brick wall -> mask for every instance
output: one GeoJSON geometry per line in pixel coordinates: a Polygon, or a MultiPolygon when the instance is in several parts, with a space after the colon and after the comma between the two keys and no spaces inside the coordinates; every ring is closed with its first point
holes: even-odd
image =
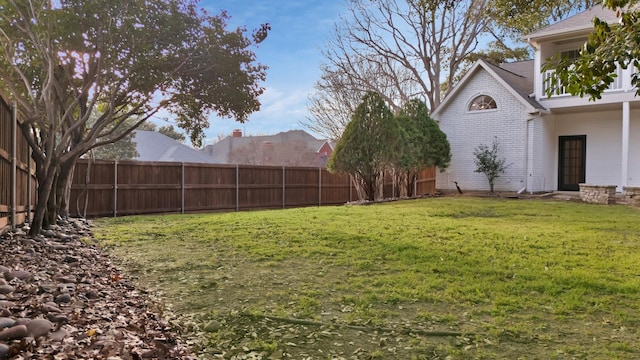
{"type": "Polygon", "coordinates": [[[446,133],[451,146],[452,158],[450,167],[443,173],[439,173],[437,179],[437,187],[442,190],[451,190],[456,188],[452,181],[457,181],[463,190],[489,190],[489,186],[484,174],[474,172],[475,167],[473,151],[480,144],[491,145],[494,136],[497,137],[500,147],[500,158],[506,158],[506,163],[510,165],[506,171],[496,182],[495,191],[517,191],[525,186],[525,170],[527,113],[523,103],[507,90],[485,71],[479,68],[464,88],[459,90],[455,97],[439,115],[440,128],[446,133]],[[490,95],[497,102],[497,109],[472,112],[467,111],[469,102],[479,94],[490,95]]]}

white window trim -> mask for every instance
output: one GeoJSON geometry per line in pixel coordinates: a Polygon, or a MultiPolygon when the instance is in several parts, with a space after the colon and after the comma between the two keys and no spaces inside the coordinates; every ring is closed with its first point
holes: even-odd
{"type": "Polygon", "coordinates": [[[498,102],[497,97],[492,94],[484,92],[473,94],[467,102],[465,108],[467,113],[473,113],[471,114],[480,113],[485,113],[498,111],[499,108],[500,110],[501,105],[499,101],[498,102]],[[496,108],[485,109],[479,110],[470,110],[471,105],[476,98],[480,97],[481,96],[487,96],[491,98],[495,102],[496,106],[496,108]]]}

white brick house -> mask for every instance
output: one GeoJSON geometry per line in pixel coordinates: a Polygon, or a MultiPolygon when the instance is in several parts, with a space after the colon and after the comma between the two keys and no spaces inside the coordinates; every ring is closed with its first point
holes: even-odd
{"type": "Polygon", "coordinates": [[[457,85],[432,113],[450,142],[452,157],[450,168],[437,176],[437,188],[444,190],[455,189],[454,180],[465,190],[488,190],[489,186],[484,174],[474,172],[475,168],[473,151],[480,144],[491,145],[494,136],[498,138],[501,154],[509,166],[504,174],[496,181],[495,190],[530,192],[553,191],[577,191],[579,182],[601,185],[615,185],[618,193],[625,187],[640,187],[640,97],[635,96],[635,89],[631,84],[632,69],[618,71],[618,78],[597,102],[564,94],[548,97],[545,93],[545,75],[541,71],[541,64],[548,58],[560,52],[571,55],[583,45],[592,27],[592,20],[595,16],[614,24],[617,20],[614,12],[597,6],[525,37],[535,50],[535,60],[503,64],[496,66],[481,60],[474,64],[457,85]]]}

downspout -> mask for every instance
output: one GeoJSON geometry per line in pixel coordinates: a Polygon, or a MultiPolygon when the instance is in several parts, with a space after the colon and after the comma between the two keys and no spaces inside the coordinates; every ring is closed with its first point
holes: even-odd
{"type": "Polygon", "coordinates": [[[525,138],[524,161],[524,182],[523,187],[517,191],[518,196],[519,195],[525,192],[528,187],[529,178],[528,169],[528,161],[529,139],[529,125],[531,120],[535,119],[535,114],[539,114],[539,110],[529,116],[526,120],[525,127],[525,138]]]}

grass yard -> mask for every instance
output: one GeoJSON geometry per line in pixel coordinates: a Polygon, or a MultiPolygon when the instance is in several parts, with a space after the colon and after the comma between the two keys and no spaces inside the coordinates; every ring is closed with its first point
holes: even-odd
{"type": "Polygon", "coordinates": [[[148,289],[167,305],[167,313],[179,315],[182,330],[189,333],[203,358],[328,359],[640,359],[640,210],[626,206],[601,206],[559,201],[483,199],[463,197],[447,197],[360,206],[325,207],[252,212],[128,217],[97,220],[95,232],[97,239],[142,287],[148,289]]]}

